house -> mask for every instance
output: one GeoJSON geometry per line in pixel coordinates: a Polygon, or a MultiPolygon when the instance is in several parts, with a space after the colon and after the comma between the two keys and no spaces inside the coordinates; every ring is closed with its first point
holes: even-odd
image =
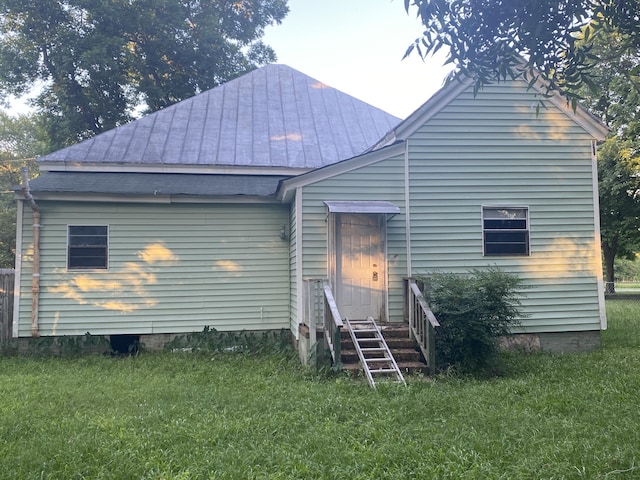
{"type": "Polygon", "coordinates": [[[523,278],[529,287],[523,300],[526,317],[514,335],[543,349],[565,351],[595,347],[606,324],[599,238],[596,143],[604,139],[607,130],[580,107],[573,111],[561,96],[546,96],[520,78],[486,86],[474,96],[471,80],[451,81],[404,121],[340,92],[285,65],[269,65],[185,101],[39,159],[42,174],[18,195],[17,289],[13,336],[17,337],[75,335],[141,335],[146,345],[159,345],[180,333],[200,331],[207,326],[223,331],[288,329],[303,352],[314,340],[316,315],[324,297],[342,318],[372,317],[382,323],[407,323],[407,278],[434,271],[459,272],[496,265],[523,278]]]}

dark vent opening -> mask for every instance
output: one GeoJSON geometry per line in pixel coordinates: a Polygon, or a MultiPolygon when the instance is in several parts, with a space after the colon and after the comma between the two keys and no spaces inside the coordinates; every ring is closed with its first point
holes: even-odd
{"type": "Polygon", "coordinates": [[[118,335],[110,335],[110,343],[112,351],[117,354],[124,355],[133,355],[138,353],[140,339],[139,335],[122,334],[118,335]]]}

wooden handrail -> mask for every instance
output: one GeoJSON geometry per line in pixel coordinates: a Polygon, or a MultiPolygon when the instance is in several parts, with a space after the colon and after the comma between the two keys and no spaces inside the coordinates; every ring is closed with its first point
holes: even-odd
{"type": "Polygon", "coordinates": [[[323,287],[325,298],[329,307],[334,323],[337,328],[342,328],[344,325],[341,318],[340,314],[330,286],[328,282],[324,282],[323,287]]]}
{"type": "Polygon", "coordinates": [[[324,281],[323,287],[325,302],[328,309],[331,314],[328,320],[325,311],[324,332],[325,339],[332,358],[334,368],[341,370],[342,363],[341,360],[341,331],[344,325],[336,304],[330,285],[328,281],[324,281]]]}
{"type": "Polygon", "coordinates": [[[428,304],[416,282],[412,277],[407,280],[407,301],[409,326],[411,334],[418,344],[426,361],[431,374],[435,371],[435,328],[441,326],[428,304]]]}
{"type": "Polygon", "coordinates": [[[409,283],[411,289],[415,297],[430,323],[434,327],[439,327],[440,325],[438,321],[428,305],[422,293],[414,280],[410,280],[409,283]]]}

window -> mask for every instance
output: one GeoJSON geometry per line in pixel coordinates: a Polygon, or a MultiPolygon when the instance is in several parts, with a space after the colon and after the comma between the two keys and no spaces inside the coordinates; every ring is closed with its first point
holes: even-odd
{"type": "Polygon", "coordinates": [[[514,256],[529,255],[530,251],[529,246],[529,234],[528,207],[483,207],[482,211],[483,219],[483,244],[485,256],[514,256]]]}
{"type": "Polygon", "coordinates": [[[74,269],[107,269],[108,265],[108,226],[68,226],[68,244],[67,267],[69,270],[74,269]]]}

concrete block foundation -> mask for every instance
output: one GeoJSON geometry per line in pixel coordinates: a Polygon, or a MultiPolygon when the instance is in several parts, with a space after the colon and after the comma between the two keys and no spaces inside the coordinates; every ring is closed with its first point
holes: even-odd
{"type": "Polygon", "coordinates": [[[572,353],[595,350],[601,345],[601,333],[598,329],[593,331],[561,332],[549,332],[520,334],[516,334],[501,338],[501,346],[508,350],[520,350],[528,352],[540,351],[558,353],[572,353]]]}

